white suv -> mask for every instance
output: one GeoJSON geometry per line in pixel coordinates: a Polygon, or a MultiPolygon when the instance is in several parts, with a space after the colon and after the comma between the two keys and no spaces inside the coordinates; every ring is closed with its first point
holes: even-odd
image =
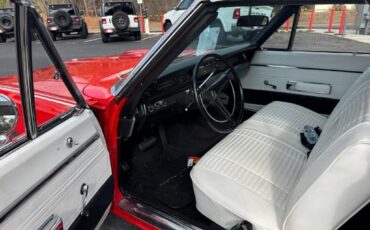
{"type": "Polygon", "coordinates": [[[172,9],[174,10],[171,10],[165,13],[164,16],[164,30],[167,31],[178,18],[184,13],[186,9],[188,9],[191,4],[192,4],[194,0],[180,0],[179,4],[172,9]]]}
{"type": "MultiPolygon", "coordinates": [[[[238,33],[240,29],[236,25],[237,20],[240,16],[249,15],[263,15],[269,17],[271,20],[273,9],[273,7],[267,6],[259,6],[251,7],[245,6],[247,7],[229,7],[220,9],[218,17],[219,21],[222,25],[224,32],[234,34],[234,35],[238,33]]],[[[178,18],[184,13],[186,9],[188,9],[194,0],[180,0],[179,4],[172,10],[169,11],[164,14],[164,30],[167,31],[178,18]]]]}
{"type": "Polygon", "coordinates": [[[127,35],[131,35],[135,37],[135,40],[141,40],[141,34],[140,27],[139,18],[136,14],[134,4],[130,1],[116,1],[114,2],[107,2],[102,4],[101,12],[99,21],[101,33],[102,40],[104,43],[109,42],[110,36],[115,35],[122,36],[127,35]]]}

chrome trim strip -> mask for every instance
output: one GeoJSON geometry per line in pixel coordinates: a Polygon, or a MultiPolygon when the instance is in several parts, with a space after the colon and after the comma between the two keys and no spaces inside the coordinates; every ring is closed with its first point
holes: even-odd
{"type": "Polygon", "coordinates": [[[302,67],[296,66],[280,65],[262,64],[251,64],[251,66],[266,67],[277,68],[294,69],[310,70],[327,71],[338,72],[353,73],[357,73],[361,74],[364,72],[358,71],[354,71],[342,70],[328,69],[318,68],[302,67]]]}
{"type": "Polygon", "coordinates": [[[28,7],[20,4],[15,4],[15,28],[16,46],[17,54],[18,74],[21,94],[21,98],[25,124],[27,136],[31,139],[35,139],[37,136],[37,132],[36,115],[35,108],[33,84],[32,77],[32,69],[31,44],[28,27],[29,27],[28,16],[28,7]]]}
{"type": "Polygon", "coordinates": [[[180,229],[197,230],[201,229],[191,224],[186,223],[183,221],[174,217],[168,215],[157,210],[144,205],[127,196],[119,202],[119,207],[125,211],[161,229],[180,229]]]}

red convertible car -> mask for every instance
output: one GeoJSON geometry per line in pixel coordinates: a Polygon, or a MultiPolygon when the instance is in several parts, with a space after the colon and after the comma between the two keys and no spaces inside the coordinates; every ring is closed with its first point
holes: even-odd
{"type": "Polygon", "coordinates": [[[18,74],[0,77],[0,229],[99,229],[107,215],[111,213],[143,229],[301,229],[323,229],[352,228],[359,225],[368,227],[370,187],[370,54],[366,53],[365,44],[354,46],[351,40],[343,39],[349,44],[337,52],[327,47],[335,47],[335,42],[320,44],[337,37],[317,32],[298,32],[301,10],[309,4],[368,4],[363,0],[273,0],[250,1],[244,0],[196,0],[190,7],[150,51],[137,50],[106,57],[97,57],[63,62],[56,49],[48,32],[30,0],[14,0],[17,65],[18,74]],[[51,66],[35,68],[38,58],[30,39],[30,30],[36,30],[42,48],[52,62],[51,66]],[[272,18],[253,14],[252,10],[264,5],[274,6],[272,18]],[[220,10],[229,7],[235,9],[250,5],[249,13],[241,13],[219,14],[220,10]],[[297,45],[305,39],[301,36],[308,36],[311,43],[307,49],[298,49],[297,45]],[[223,28],[223,20],[234,20],[233,32],[223,28]],[[282,33],[281,28],[289,18],[293,20],[288,32],[282,33]]]}

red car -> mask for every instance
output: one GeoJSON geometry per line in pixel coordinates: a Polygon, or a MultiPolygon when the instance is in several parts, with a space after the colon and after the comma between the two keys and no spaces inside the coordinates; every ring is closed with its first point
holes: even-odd
{"type": "MultiPolygon", "coordinates": [[[[272,1],[195,1],[190,7],[150,51],[142,50],[130,51],[116,55],[63,62],[31,1],[15,1],[17,67],[18,75],[0,77],[0,229],[98,229],[109,212],[143,229],[322,229],[347,228],[368,224],[370,184],[370,57],[367,44],[315,32],[298,32],[301,10],[309,8],[306,4],[325,4],[333,1],[280,0],[272,1]],[[217,14],[224,7],[252,6],[251,10],[274,3],[273,18],[251,13],[237,15],[217,14]],[[36,30],[43,49],[52,62],[51,66],[33,69],[38,59],[32,48],[29,35],[32,29],[36,30]],[[237,20],[238,34],[223,28],[222,20],[237,20]],[[334,52],[339,42],[346,42],[345,50],[334,52]],[[291,26],[283,33],[285,22],[293,17],[291,26]],[[297,48],[304,40],[304,45],[301,51],[297,48]]],[[[364,1],[338,1],[334,3],[364,4],[364,1]]]]}

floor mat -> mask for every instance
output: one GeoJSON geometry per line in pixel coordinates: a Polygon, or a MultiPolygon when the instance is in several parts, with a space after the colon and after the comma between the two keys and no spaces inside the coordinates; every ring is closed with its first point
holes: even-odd
{"type": "Polygon", "coordinates": [[[211,130],[200,121],[199,117],[187,117],[189,118],[179,119],[173,122],[169,121],[164,125],[165,133],[168,144],[165,149],[160,142],[160,136],[156,130],[138,135],[136,142],[131,143],[129,151],[129,156],[126,160],[127,166],[121,180],[123,181],[122,185],[124,190],[136,199],[150,206],[180,218],[204,229],[213,229],[214,225],[209,219],[205,217],[196,209],[194,193],[190,176],[191,167],[187,167],[189,156],[196,157],[200,157],[217,142],[224,137],[224,135],[216,133],[211,130]],[[138,143],[142,142],[143,136],[149,137],[152,136],[156,137],[157,141],[152,147],[143,151],[138,148],[138,143]]]}
{"type": "Polygon", "coordinates": [[[192,183],[189,175],[191,168],[186,167],[181,170],[175,174],[161,182],[154,190],[153,193],[154,196],[163,203],[174,209],[180,209],[185,207],[194,203],[195,199],[194,195],[192,191],[192,183]]]}

